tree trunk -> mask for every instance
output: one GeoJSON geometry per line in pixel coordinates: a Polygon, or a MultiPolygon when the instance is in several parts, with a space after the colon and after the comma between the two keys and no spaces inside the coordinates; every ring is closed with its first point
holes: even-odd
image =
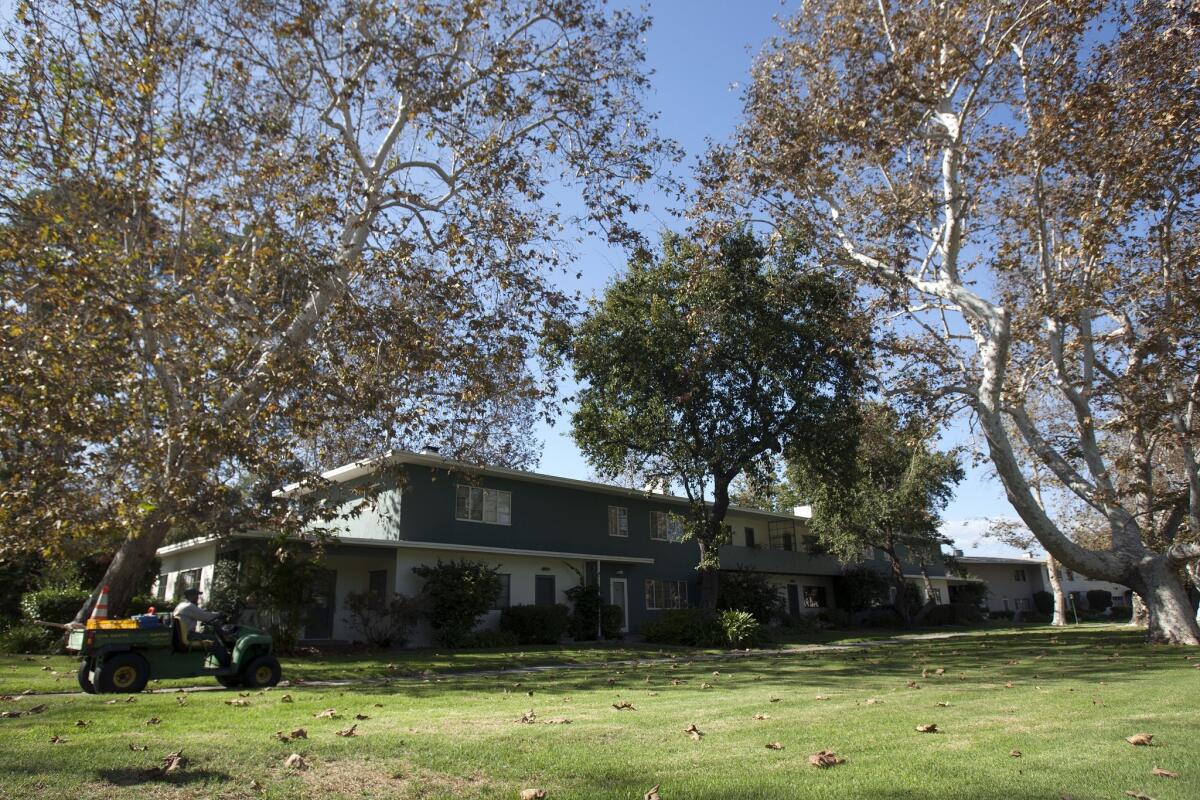
{"type": "Polygon", "coordinates": [[[1059,563],[1053,556],[1047,553],[1047,563],[1048,579],[1053,597],[1053,607],[1052,626],[1064,626],[1068,624],[1067,616],[1066,601],[1059,572],[1059,563]]]}
{"type": "Polygon", "coordinates": [[[1139,593],[1134,592],[1132,598],[1132,604],[1130,625],[1142,628],[1148,628],[1149,624],[1149,610],[1139,593]]]}
{"type": "Polygon", "coordinates": [[[883,550],[889,559],[890,573],[895,594],[893,605],[906,627],[912,627],[912,614],[907,601],[907,583],[903,575],[903,566],[895,553],[889,550],[883,550]]]}
{"type": "Polygon", "coordinates": [[[715,612],[717,608],[719,585],[719,567],[708,566],[711,549],[710,544],[702,539],[697,540],[700,552],[700,566],[698,570],[700,579],[700,591],[699,606],[703,609],[715,612]]]}
{"type": "Polygon", "coordinates": [[[1147,640],[1151,643],[1200,645],[1200,629],[1182,583],[1166,557],[1147,559],[1138,565],[1136,574],[1130,584],[1134,591],[1141,595],[1149,613],[1147,640]]]}
{"type": "Polygon", "coordinates": [[[163,515],[152,513],[140,529],[129,535],[123,542],[99,583],[75,617],[76,622],[84,622],[89,616],[102,588],[109,586],[108,611],[110,617],[117,617],[125,614],[134,595],[138,581],[150,566],[170,527],[163,515]]]}
{"type": "MultiPolygon", "coordinates": [[[[1186,566],[1186,571],[1195,589],[1200,593],[1200,561],[1193,561],[1186,566]]],[[[1200,604],[1198,602],[1195,617],[1198,626],[1200,624],[1200,604]]]]}
{"type": "Polygon", "coordinates": [[[921,562],[920,569],[926,595],[926,603],[936,603],[933,584],[928,573],[927,565],[921,562]]]}

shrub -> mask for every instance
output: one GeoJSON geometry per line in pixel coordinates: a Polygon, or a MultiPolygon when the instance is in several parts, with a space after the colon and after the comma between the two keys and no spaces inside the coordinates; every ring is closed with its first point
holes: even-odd
{"type": "Polygon", "coordinates": [[[722,641],[723,633],[713,616],[702,609],[694,608],[663,611],[658,618],[643,624],[642,633],[646,642],[691,646],[712,646],[722,641]]]}
{"type": "Polygon", "coordinates": [[[850,612],[857,612],[885,604],[889,593],[889,582],[879,571],[863,566],[846,568],[842,574],[834,578],[834,594],[838,601],[839,606],[850,612]]]}
{"type": "Polygon", "coordinates": [[[482,563],[464,560],[456,560],[444,563],[439,559],[435,566],[423,565],[412,568],[413,573],[426,579],[421,593],[426,600],[430,624],[436,642],[442,646],[459,647],[465,642],[481,616],[489,610],[502,589],[502,584],[495,568],[482,563]]]}
{"type": "Polygon", "coordinates": [[[776,587],[770,583],[766,575],[761,573],[734,571],[720,573],[718,593],[718,608],[722,610],[739,610],[748,612],[761,624],[768,624],[783,614],[787,608],[776,587]]]}
{"type": "Polygon", "coordinates": [[[32,653],[40,654],[59,649],[54,645],[60,637],[50,630],[31,624],[17,624],[0,633],[0,652],[19,654],[32,653]]]}
{"type": "Polygon", "coordinates": [[[619,606],[603,604],[599,588],[592,584],[575,586],[563,592],[572,602],[573,608],[570,616],[568,629],[571,637],[577,641],[594,641],[597,637],[597,621],[599,616],[601,636],[606,639],[618,638],[623,621],[623,614],[619,606]]]}
{"type": "Polygon", "coordinates": [[[89,598],[91,593],[87,590],[61,586],[52,586],[25,593],[21,599],[21,608],[24,618],[31,621],[36,620],[63,623],[73,620],[80,608],[89,598]]]}
{"type": "Polygon", "coordinates": [[[403,595],[396,595],[385,601],[377,595],[370,592],[359,592],[346,594],[344,606],[349,615],[344,619],[350,628],[358,634],[364,642],[373,647],[382,648],[406,644],[408,631],[417,623],[421,612],[419,605],[414,599],[403,595]]]}
{"type": "Polygon", "coordinates": [[[557,644],[565,634],[569,626],[570,611],[565,604],[554,605],[515,605],[502,610],[499,624],[500,630],[508,632],[515,636],[519,644],[557,644]]]}
{"type": "Polygon", "coordinates": [[[954,603],[934,606],[924,618],[923,623],[930,626],[957,625],[969,625],[983,623],[983,615],[978,607],[965,603],[954,603]]]}
{"type": "Polygon", "coordinates": [[[879,628],[900,628],[904,626],[903,619],[895,609],[890,607],[877,607],[867,609],[857,614],[858,624],[864,627],[879,628]]]}
{"type": "Polygon", "coordinates": [[[1123,622],[1127,622],[1131,620],[1132,614],[1132,609],[1128,606],[1113,606],[1110,611],[1110,618],[1112,621],[1123,622]]]}
{"type": "Polygon", "coordinates": [[[1053,615],[1054,605],[1054,597],[1052,592],[1041,590],[1033,593],[1033,604],[1038,613],[1048,616],[1053,615]]]}
{"type": "Polygon", "coordinates": [[[1014,616],[1014,611],[1010,610],[994,610],[988,612],[988,618],[995,620],[1012,620],[1014,616]]]}
{"type": "Polygon", "coordinates": [[[290,653],[296,646],[310,606],[309,588],[314,584],[322,568],[311,552],[301,548],[284,546],[272,551],[266,548],[243,549],[243,567],[239,593],[245,605],[253,609],[256,615],[255,622],[273,636],[275,649],[290,653]]]}
{"type": "Polygon", "coordinates": [[[818,614],[794,614],[786,613],[781,618],[782,627],[791,632],[809,633],[821,630],[823,626],[818,614]]]}
{"type": "Polygon", "coordinates": [[[472,648],[509,648],[517,646],[519,642],[516,636],[509,631],[495,630],[481,630],[470,633],[464,641],[463,647],[472,648]]]}
{"type": "Polygon", "coordinates": [[[816,615],[817,619],[825,625],[825,627],[836,629],[842,629],[850,627],[851,623],[851,615],[848,611],[838,608],[826,608],[820,610],[816,615]]]}
{"type": "Polygon", "coordinates": [[[1086,592],[1087,602],[1089,610],[1097,612],[1105,611],[1112,606],[1112,596],[1109,591],[1101,589],[1093,589],[1086,592]]]}
{"type": "Polygon", "coordinates": [[[989,592],[985,583],[965,583],[951,588],[951,601],[976,607],[981,607],[985,605],[986,598],[989,592]]]}
{"type": "Polygon", "coordinates": [[[730,647],[741,648],[760,646],[766,638],[764,626],[749,611],[731,610],[723,610],[717,617],[725,645],[730,647]]]}

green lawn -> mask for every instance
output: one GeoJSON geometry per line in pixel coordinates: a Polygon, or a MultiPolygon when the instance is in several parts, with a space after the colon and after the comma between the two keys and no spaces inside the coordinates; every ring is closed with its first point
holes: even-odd
{"type": "MultiPolygon", "coordinates": [[[[476,669],[553,660],[595,660],[597,651],[561,649],[439,656],[430,651],[380,659],[293,661],[284,666],[292,675],[380,675],[396,666],[436,670],[429,677],[341,688],[294,686],[241,696],[236,692],[175,693],[141,694],[130,704],[124,696],[34,695],[0,702],[3,712],[46,705],[40,713],[0,721],[0,798],[432,798],[517,797],[521,788],[545,788],[548,798],[637,798],[658,783],[663,800],[722,798],[1122,798],[1131,790],[1162,800],[1200,798],[1200,654],[1187,649],[1143,646],[1136,631],[1095,627],[1071,630],[1003,631],[857,650],[765,655],[714,662],[679,654],[668,664],[548,671],[516,676],[455,676],[446,670],[467,664],[476,669]],[[144,772],[180,748],[189,763],[167,776],[144,772]],[[823,771],[807,765],[807,756],[822,749],[834,750],[846,763],[823,771]],[[1123,738],[1140,731],[1154,734],[1153,747],[1133,747],[1123,738]],[[286,769],[282,762],[297,752],[311,765],[305,772],[286,769]],[[272,734],[304,727],[309,738],[283,743],[272,734]],[[939,733],[917,733],[917,724],[937,723],[939,733]],[[1179,773],[1175,779],[1150,774],[1156,766],[1179,773]],[[705,735],[698,742],[683,731],[692,723],[705,735]],[[354,737],[335,736],[355,723],[361,714],[354,737]],[[614,710],[617,701],[630,701],[636,710],[614,710]],[[334,719],[313,716],[327,708],[337,709],[334,719]],[[532,708],[532,724],[518,721],[532,708]]],[[[10,657],[0,663],[3,685],[17,690],[55,685],[44,665],[62,671],[66,660],[10,657]]],[[[658,650],[611,648],[599,652],[612,660],[658,650]]]]}

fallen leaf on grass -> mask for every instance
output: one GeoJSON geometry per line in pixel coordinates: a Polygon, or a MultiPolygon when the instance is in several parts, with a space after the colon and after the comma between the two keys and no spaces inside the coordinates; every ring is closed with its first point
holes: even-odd
{"type": "Polygon", "coordinates": [[[279,701],[283,703],[292,703],[293,699],[290,694],[285,694],[281,696],[279,701]]]}
{"type": "Polygon", "coordinates": [[[148,745],[130,742],[128,745],[128,750],[135,752],[142,752],[148,750],[148,745]]]}
{"type": "Polygon", "coordinates": [[[162,767],[163,774],[170,773],[181,769],[186,766],[187,760],[183,755],[182,750],[168,754],[163,760],[162,767]]]}
{"type": "Polygon", "coordinates": [[[627,701],[619,701],[612,704],[612,708],[619,710],[636,710],[635,706],[631,702],[627,701]]]}
{"type": "Polygon", "coordinates": [[[816,695],[814,700],[821,701],[826,701],[832,698],[829,697],[831,696],[821,695],[816,695]]]}
{"type": "Polygon", "coordinates": [[[237,707],[242,707],[251,706],[250,701],[242,699],[233,699],[224,701],[226,705],[237,707]]]}
{"type": "Polygon", "coordinates": [[[1021,751],[1016,749],[1014,749],[1009,752],[1009,756],[1013,758],[1019,758],[1023,755],[1021,751]]]}
{"type": "Polygon", "coordinates": [[[568,718],[555,718],[546,721],[545,724],[571,724],[572,720],[568,718]]]}
{"type": "Polygon", "coordinates": [[[770,698],[769,702],[774,703],[776,703],[781,702],[781,698],[775,697],[771,698],[770,698]]]}
{"type": "Polygon", "coordinates": [[[916,731],[924,733],[937,733],[938,731],[937,725],[933,723],[923,724],[916,726],[916,731]]]}
{"type": "Polygon", "coordinates": [[[176,696],[175,700],[179,706],[185,706],[187,703],[187,698],[183,696],[176,696]]]}
{"type": "Polygon", "coordinates": [[[114,699],[105,701],[104,702],[105,705],[112,705],[118,703],[119,701],[118,701],[114,699]]]}
{"type": "Polygon", "coordinates": [[[542,800],[549,796],[545,789],[525,789],[521,791],[519,796],[520,800],[542,800]]]}
{"type": "Polygon", "coordinates": [[[348,738],[357,736],[356,729],[358,724],[353,724],[348,728],[343,730],[335,731],[335,735],[348,738]]]}
{"type": "Polygon", "coordinates": [[[671,685],[676,686],[682,685],[685,682],[677,679],[674,679],[671,681],[671,685]]]}
{"type": "Polygon", "coordinates": [[[753,715],[753,720],[765,720],[770,719],[769,715],[760,713],[753,715]]]}
{"type": "Polygon", "coordinates": [[[1153,735],[1146,733],[1138,733],[1125,738],[1127,739],[1125,740],[1132,745],[1139,746],[1151,746],[1152,744],[1153,735]]]}
{"type": "Polygon", "coordinates": [[[76,727],[87,727],[91,723],[85,720],[79,719],[74,723],[76,727]]]}
{"type": "Polygon", "coordinates": [[[703,737],[704,733],[698,729],[695,724],[689,724],[683,731],[696,741],[700,741],[703,737]]]}
{"type": "Polygon", "coordinates": [[[307,770],[309,766],[303,757],[297,753],[292,753],[284,760],[284,767],[294,769],[301,771],[307,770]]]}
{"type": "Polygon", "coordinates": [[[47,710],[48,706],[45,704],[39,704],[26,709],[23,713],[25,716],[39,714],[47,710]]]}
{"type": "Polygon", "coordinates": [[[17,718],[21,716],[23,712],[16,710],[12,711],[6,711],[0,712],[0,718],[17,718]]]}
{"type": "Polygon", "coordinates": [[[659,791],[660,785],[656,785],[643,794],[643,800],[662,800],[659,791]]]}
{"type": "Polygon", "coordinates": [[[945,668],[940,668],[940,667],[935,670],[934,674],[938,676],[940,676],[944,675],[946,671],[945,668]]]}
{"type": "Polygon", "coordinates": [[[1129,790],[1125,790],[1124,794],[1137,800],[1156,800],[1151,796],[1139,791],[1129,790]]]}
{"type": "Polygon", "coordinates": [[[765,745],[766,748],[772,750],[776,750],[776,751],[784,749],[784,745],[778,742],[772,742],[765,745]]]}
{"type": "Polygon", "coordinates": [[[1014,684],[1011,682],[1006,682],[1005,684],[1005,688],[1010,688],[1008,689],[1014,688],[1014,684]]]}
{"type": "Polygon", "coordinates": [[[329,708],[324,710],[313,715],[315,719],[316,718],[329,718],[331,719],[337,717],[337,711],[333,708],[329,708]]]}
{"type": "Polygon", "coordinates": [[[65,743],[69,740],[65,737],[63,737],[56,735],[52,735],[49,740],[49,743],[54,744],[58,744],[65,743]]]}
{"type": "Polygon", "coordinates": [[[951,704],[948,702],[944,701],[940,701],[936,703],[937,708],[938,707],[949,707],[951,704]]]}
{"type": "Polygon", "coordinates": [[[524,713],[517,721],[523,724],[533,724],[536,720],[536,715],[535,710],[531,709],[524,713]]]}
{"type": "Polygon", "coordinates": [[[147,725],[157,725],[161,723],[161,719],[157,717],[151,717],[144,723],[147,725]]]}
{"type": "Polygon", "coordinates": [[[828,768],[845,762],[845,759],[838,756],[833,751],[823,750],[808,757],[808,762],[813,766],[819,768],[828,768]]]}
{"type": "Polygon", "coordinates": [[[864,702],[868,705],[872,705],[881,704],[885,702],[878,698],[869,698],[864,702]]]}
{"type": "Polygon", "coordinates": [[[356,714],[354,718],[355,720],[362,721],[369,720],[371,716],[363,714],[356,714]]]}
{"type": "Polygon", "coordinates": [[[913,681],[908,681],[905,688],[916,689],[921,689],[920,685],[913,681]]]}
{"type": "Polygon", "coordinates": [[[129,703],[135,703],[137,702],[137,698],[133,696],[129,696],[122,702],[129,703]]]}
{"type": "Polygon", "coordinates": [[[1173,778],[1178,778],[1178,773],[1155,766],[1152,770],[1152,775],[1160,777],[1173,778]]]}
{"type": "Polygon", "coordinates": [[[706,682],[702,682],[699,687],[703,690],[705,690],[713,688],[712,685],[706,682]]]}

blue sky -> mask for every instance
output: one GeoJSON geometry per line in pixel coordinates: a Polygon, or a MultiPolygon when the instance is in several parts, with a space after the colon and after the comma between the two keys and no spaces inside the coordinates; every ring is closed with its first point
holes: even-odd
{"type": "MultiPolygon", "coordinates": [[[[788,4],[773,0],[742,0],[733,3],[714,0],[661,0],[648,6],[654,22],[646,41],[649,68],[654,71],[647,106],[660,113],[659,131],[678,142],[687,155],[678,172],[686,179],[697,157],[705,151],[707,140],[725,140],[734,129],[740,117],[742,97],[754,52],[779,29],[774,17],[788,12],[788,4]]],[[[1013,554],[1013,550],[980,538],[990,517],[1014,517],[998,483],[988,477],[986,468],[968,467],[968,474],[946,512],[944,530],[968,554],[1013,554]]],[[[540,425],[536,433],[545,443],[539,471],[583,480],[594,476],[570,438],[569,421],[564,415],[554,427],[540,425]]],[[[624,254],[590,238],[580,246],[578,269],[583,276],[576,282],[573,269],[565,286],[591,297],[624,268],[624,254]]],[[[653,193],[643,196],[650,209],[638,222],[644,232],[652,236],[665,227],[683,227],[670,213],[673,203],[669,198],[653,193]]],[[[964,427],[947,432],[945,446],[962,443],[967,435],[964,427]]]]}

